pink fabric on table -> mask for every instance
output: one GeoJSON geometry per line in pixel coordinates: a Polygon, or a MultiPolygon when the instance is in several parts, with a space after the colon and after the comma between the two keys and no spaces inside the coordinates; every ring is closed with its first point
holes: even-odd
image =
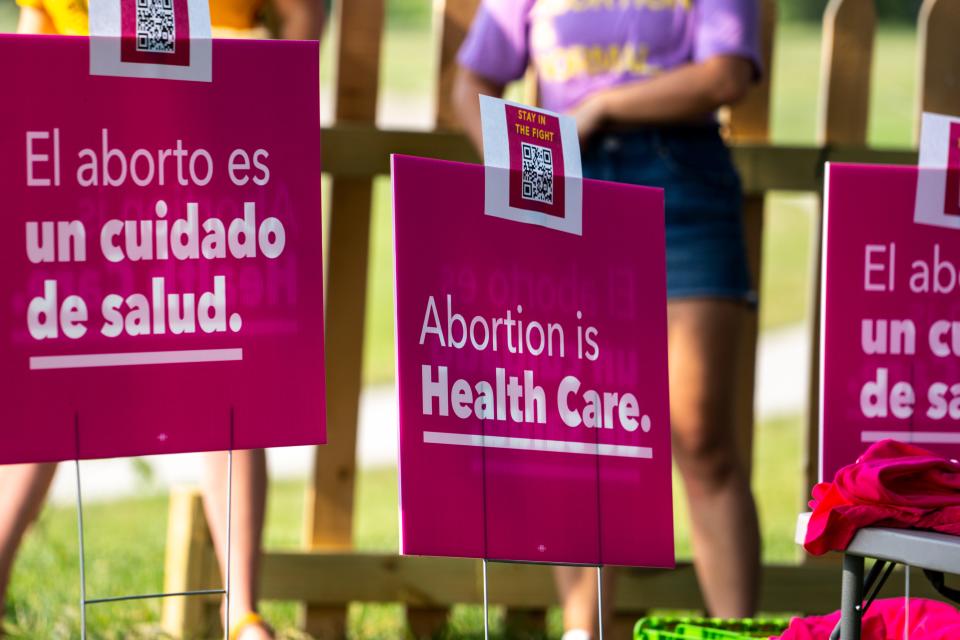
{"type": "Polygon", "coordinates": [[[854,463],[839,470],[832,482],[819,483],[813,489],[813,499],[810,503],[813,512],[807,528],[804,546],[809,553],[820,555],[830,550],[844,550],[858,530],[869,526],[924,529],[960,536],[960,462],[946,459],[922,448],[892,440],[884,440],[874,444],[854,463]]]}
{"type": "MultiPolygon", "coordinates": [[[[871,605],[864,618],[861,636],[863,640],[901,640],[904,636],[904,626],[908,626],[908,637],[912,640],[954,640],[960,637],[960,613],[952,606],[936,601],[917,598],[910,599],[909,612],[904,606],[905,600],[901,598],[879,599],[871,605]]],[[[779,640],[827,640],[840,618],[840,611],[824,616],[793,619],[789,627],[779,640]]]]}

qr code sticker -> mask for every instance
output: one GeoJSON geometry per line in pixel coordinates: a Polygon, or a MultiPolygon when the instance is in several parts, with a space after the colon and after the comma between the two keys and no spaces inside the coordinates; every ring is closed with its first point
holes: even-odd
{"type": "Polygon", "coordinates": [[[152,53],[175,53],[175,42],[176,38],[173,0],[136,0],[136,47],[137,51],[152,53]]]}
{"type": "Polygon", "coordinates": [[[542,146],[521,142],[522,160],[522,198],[533,201],[553,205],[553,172],[552,149],[542,146]]]}

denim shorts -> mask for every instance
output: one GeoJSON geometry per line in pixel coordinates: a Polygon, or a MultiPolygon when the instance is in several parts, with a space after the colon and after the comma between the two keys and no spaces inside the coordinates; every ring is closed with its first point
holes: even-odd
{"type": "Polygon", "coordinates": [[[665,208],[667,294],[670,299],[697,297],[731,299],[754,305],[757,297],[749,272],[743,235],[742,192],[739,176],[732,162],[730,154],[715,125],[680,127],[655,127],[597,133],[586,143],[583,153],[583,173],[588,178],[664,188],[665,208]]]}

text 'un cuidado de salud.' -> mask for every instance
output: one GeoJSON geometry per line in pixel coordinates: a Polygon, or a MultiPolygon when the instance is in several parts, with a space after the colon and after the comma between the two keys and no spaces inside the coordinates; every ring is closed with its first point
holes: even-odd
{"type": "MultiPolygon", "coordinates": [[[[107,263],[236,259],[279,258],[286,247],[286,231],[280,219],[270,216],[258,221],[255,202],[242,202],[243,215],[226,221],[214,216],[200,220],[199,204],[187,202],[184,216],[171,216],[166,201],[157,200],[146,218],[135,220],[107,219],[91,236],[107,263]]],[[[26,131],[26,184],[35,189],[59,188],[66,178],[82,188],[206,187],[219,169],[212,154],[204,148],[187,149],[181,139],[165,149],[127,151],[111,146],[108,129],[102,129],[97,145],[79,150],[74,171],[61,160],[61,130],[26,131]]],[[[209,291],[168,293],[165,277],[152,277],[150,292],[110,292],[98,302],[102,322],[97,330],[105,337],[236,332],[243,326],[239,313],[227,314],[227,277],[215,274],[209,291]]],[[[87,334],[90,317],[87,300],[76,294],[61,298],[56,278],[43,281],[43,292],[30,300],[27,309],[27,326],[32,339],[79,339],[87,334]]],[[[25,254],[31,264],[87,263],[91,238],[83,220],[38,220],[25,222],[25,254]]],[[[268,149],[236,149],[229,154],[222,169],[235,188],[265,187],[271,180],[268,149]]]]}

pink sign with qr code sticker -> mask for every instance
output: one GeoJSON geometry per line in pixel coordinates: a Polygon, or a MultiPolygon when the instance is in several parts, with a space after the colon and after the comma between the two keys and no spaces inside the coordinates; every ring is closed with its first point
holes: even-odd
{"type": "Polygon", "coordinates": [[[674,561],[666,355],[666,312],[663,192],[657,189],[582,179],[582,234],[489,214],[485,197],[489,173],[482,166],[398,156],[392,157],[395,229],[397,378],[399,387],[401,548],[403,554],[470,557],[533,562],[671,567],[674,561]]]}
{"type": "Polygon", "coordinates": [[[318,43],[310,42],[215,40],[211,82],[92,75],[87,63],[90,38],[0,35],[0,60],[17,60],[4,71],[10,99],[0,101],[0,191],[5,199],[0,224],[0,386],[0,464],[325,443],[325,407],[318,43]]]}

